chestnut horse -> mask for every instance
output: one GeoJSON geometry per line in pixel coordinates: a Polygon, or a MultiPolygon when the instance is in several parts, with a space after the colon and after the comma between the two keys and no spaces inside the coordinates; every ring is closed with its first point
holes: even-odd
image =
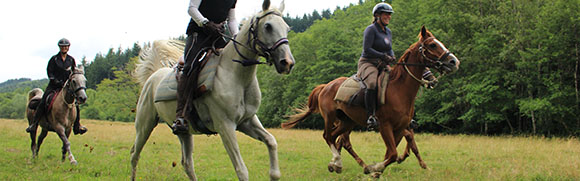
{"type": "Polygon", "coordinates": [[[321,84],[314,88],[308,99],[308,104],[296,114],[291,116],[289,120],[282,124],[282,128],[291,128],[313,113],[320,113],[326,122],[323,136],[330,148],[333,156],[328,166],[330,172],[336,171],[340,173],[342,166],[340,147],[344,146],[364,170],[365,174],[373,172],[373,176],[379,177],[387,166],[396,161],[401,161],[404,157],[398,158],[396,147],[403,137],[412,134],[408,128],[414,112],[414,103],[418,91],[423,82],[418,78],[429,67],[443,74],[447,74],[458,70],[460,62],[452,53],[423,26],[418,37],[418,41],[410,46],[401,57],[391,71],[387,87],[385,104],[379,106],[376,113],[378,120],[378,130],[387,148],[384,160],[374,165],[368,165],[355,153],[350,144],[348,135],[356,125],[366,126],[367,113],[364,107],[350,105],[344,102],[333,100],[339,87],[347,78],[342,76],[326,84],[321,84]],[[341,141],[337,143],[337,138],[342,135],[341,141]]]}
{"type": "MultiPolygon", "coordinates": [[[[38,124],[42,129],[36,144],[36,131],[30,132],[32,154],[35,159],[38,155],[39,149],[44,139],[47,135],[49,131],[54,131],[60,138],[63,144],[62,151],[62,160],[64,161],[67,153],[71,164],[77,164],[77,163],[70,149],[70,143],[68,139],[70,135],[77,113],[76,108],[76,104],[82,104],[87,100],[86,89],[86,80],[83,68],[82,66],[75,69],[69,77],[64,86],[54,98],[51,108],[47,111],[46,115],[39,120],[38,124]]],[[[27,104],[29,104],[42,98],[43,92],[40,88],[30,90],[27,104]]],[[[30,125],[37,109],[32,109],[27,105],[26,114],[30,125]]]]}

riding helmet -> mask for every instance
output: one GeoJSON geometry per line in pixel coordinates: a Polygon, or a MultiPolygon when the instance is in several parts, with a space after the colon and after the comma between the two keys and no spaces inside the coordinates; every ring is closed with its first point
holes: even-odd
{"type": "Polygon", "coordinates": [[[58,42],[58,46],[70,46],[70,41],[68,39],[64,38],[60,39],[58,42]]]}
{"type": "Polygon", "coordinates": [[[378,13],[385,12],[390,13],[394,13],[392,6],[386,3],[379,3],[375,5],[373,9],[373,15],[374,15],[378,13]]]}

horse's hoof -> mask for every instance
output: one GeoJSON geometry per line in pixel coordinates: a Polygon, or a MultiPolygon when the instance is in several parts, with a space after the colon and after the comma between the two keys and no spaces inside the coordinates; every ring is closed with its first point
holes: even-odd
{"type": "Polygon", "coordinates": [[[332,173],[333,171],[334,173],[334,168],[330,163],[328,166],[328,171],[332,173]]]}
{"type": "Polygon", "coordinates": [[[403,161],[404,161],[405,158],[400,157],[396,157],[395,161],[399,164],[403,161]]]}
{"type": "Polygon", "coordinates": [[[380,177],[382,173],[380,172],[374,172],[371,174],[371,178],[372,177],[376,179],[380,178],[380,177]]]}
{"type": "Polygon", "coordinates": [[[366,168],[365,166],[363,170],[364,174],[369,174],[371,172],[369,167],[367,165],[366,168]]]}
{"type": "Polygon", "coordinates": [[[428,169],[427,165],[425,164],[427,163],[421,162],[420,163],[421,168],[426,169],[428,169]]]}
{"type": "Polygon", "coordinates": [[[335,169],[336,173],[340,174],[342,171],[342,167],[336,167],[335,169]]]}
{"type": "Polygon", "coordinates": [[[74,160],[70,162],[72,165],[77,165],[79,163],[75,160],[74,160]]]}

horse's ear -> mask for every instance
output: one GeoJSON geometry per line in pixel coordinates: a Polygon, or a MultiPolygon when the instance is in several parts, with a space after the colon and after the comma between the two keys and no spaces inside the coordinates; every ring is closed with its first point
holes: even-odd
{"type": "Polygon", "coordinates": [[[427,37],[428,33],[427,32],[426,26],[425,28],[424,24],[421,28],[421,37],[423,38],[427,37]]]}
{"type": "Polygon", "coordinates": [[[278,9],[279,9],[280,12],[283,12],[285,8],[285,4],[284,0],[282,0],[278,9]]]}
{"type": "Polygon", "coordinates": [[[262,7],[264,12],[268,10],[270,6],[270,0],[264,0],[262,7]]]}

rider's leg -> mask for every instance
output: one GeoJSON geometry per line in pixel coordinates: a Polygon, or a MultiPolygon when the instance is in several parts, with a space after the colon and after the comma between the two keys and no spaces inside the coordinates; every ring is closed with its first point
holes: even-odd
{"type": "Polygon", "coordinates": [[[196,43],[197,33],[194,33],[190,35],[189,34],[186,40],[186,44],[184,52],[184,59],[185,63],[183,68],[182,73],[177,81],[178,81],[177,90],[177,100],[176,119],[173,123],[172,128],[174,134],[185,133],[189,130],[188,129],[187,122],[184,117],[184,110],[187,99],[186,89],[189,76],[187,75],[192,68],[193,60],[196,54],[193,49],[195,47],[194,45],[195,41],[196,43]]]}
{"type": "Polygon", "coordinates": [[[75,135],[80,134],[82,135],[88,131],[88,129],[80,124],[80,112],[79,105],[76,105],[77,115],[75,119],[75,121],[73,127],[73,131],[75,135]]]}
{"type": "Polygon", "coordinates": [[[375,116],[376,109],[377,105],[377,90],[375,89],[366,89],[365,92],[365,106],[367,110],[369,117],[367,121],[367,128],[371,129],[377,126],[377,120],[375,116]]]}

